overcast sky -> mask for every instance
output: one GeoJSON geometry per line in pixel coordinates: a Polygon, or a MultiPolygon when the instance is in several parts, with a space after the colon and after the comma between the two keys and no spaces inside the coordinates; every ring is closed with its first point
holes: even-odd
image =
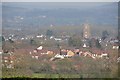
{"type": "MultiPolygon", "coordinates": [[[[28,3],[24,2],[6,2],[8,3],[4,3],[1,5],[6,6],[18,7],[29,8],[42,8],[42,9],[46,8],[49,9],[47,8],[51,9],[52,7],[52,9],[57,8],[72,8],[81,9],[82,6],[82,10],[84,8],[85,9],[86,8],[90,8],[102,6],[107,5],[113,4],[113,2],[26,2],[28,3]]],[[[112,6],[115,7],[117,7],[117,3],[116,6],[112,6]]]]}
{"type": "Polygon", "coordinates": [[[0,0],[0,1],[5,2],[116,2],[120,1],[120,0],[0,0]]]}

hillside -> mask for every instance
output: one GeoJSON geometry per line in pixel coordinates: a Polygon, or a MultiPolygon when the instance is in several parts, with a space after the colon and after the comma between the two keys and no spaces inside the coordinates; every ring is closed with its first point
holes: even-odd
{"type": "MultiPolygon", "coordinates": [[[[56,26],[64,26],[69,25],[80,26],[78,25],[82,24],[87,21],[92,24],[103,25],[108,25],[117,26],[117,18],[116,20],[117,14],[117,3],[108,3],[108,4],[95,7],[86,7],[86,5],[82,5],[81,7],[74,8],[74,5],[73,8],[72,8],[68,6],[67,8],[63,7],[54,8],[52,7],[51,9],[42,7],[41,6],[36,8],[26,8],[23,6],[15,7],[15,5],[5,5],[4,2],[2,6],[3,10],[3,27],[27,27],[31,26],[35,27],[50,26],[52,24],[56,26]],[[17,19],[15,18],[18,17],[17,19]]],[[[97,4],[95,3],[89,3],[92,4],[97,4]]],[[[102,4],[104,3],[100,3],[98,4],[102,4]]],[[[55,3],[58,4],[59,6],[59,3],[55,3]]],[[[31,4],[29,3],[28,3],[26,4],[31,4]]],[[[85,2],[84,4],[86,4],[85,2]]],[[[80,4],[81,6],[81,3],[80,4]]]]}

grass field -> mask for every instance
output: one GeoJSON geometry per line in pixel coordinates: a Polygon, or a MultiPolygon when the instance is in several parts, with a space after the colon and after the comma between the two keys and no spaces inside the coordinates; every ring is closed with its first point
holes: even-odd
{"type": "Polygon", "coordinates": [[[33,74],[33,78],[80,78],[82,76],[75,74],[33,74]]]}
{"type": "MultiPolygon", "coordinates": [[[[42,73],[35,73],[32,76],[7,76],[2,78],[17,78],[18,77],[18,78],[89,78],[90,77],[90,78],[98,78],[98,77],[94,77],[95,76],[95,74],[92,75],[91,73],[91,77],[89,76],[89,74],[42,74],[42,73]]],[[[100,78],[104,78],[104,77],[100,77],[100,78]]],[[[97,75],[97,74],[96,74],[97,75]]]]}

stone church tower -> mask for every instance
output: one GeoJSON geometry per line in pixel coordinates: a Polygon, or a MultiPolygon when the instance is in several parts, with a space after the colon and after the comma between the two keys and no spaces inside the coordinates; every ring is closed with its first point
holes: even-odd
{"type": "Polygon", "coordinates": [[[83,38],[87,39],[90,38],[90,28],[89,24],[84,24],[83,27],[84,25],[83,32],[83,38]]]}

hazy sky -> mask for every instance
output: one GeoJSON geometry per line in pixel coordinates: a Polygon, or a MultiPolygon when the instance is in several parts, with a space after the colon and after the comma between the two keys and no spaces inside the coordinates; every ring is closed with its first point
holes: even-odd
{"type": "Polygon", "coordinates": [[[0,1],[5,2],[116,2],[120,1],[120,0],[0,0],[0,1]]]}
{"type": "MultiPolygon", "coordinates": [[[[3,3],[4,6],[9,6],[18,7],[31,8],[79,8],[84,7],[84,10],[86,8],[90,8],[100,6],[109,5],[107,4],[111,4],[114,2],[71,2],[73,3],[69,2],[26,2],[28,3],[24,2],[6,2],[8,3],[3,3]]],[[[117,6],[116,4],[115,8],[117,6]]]]}

